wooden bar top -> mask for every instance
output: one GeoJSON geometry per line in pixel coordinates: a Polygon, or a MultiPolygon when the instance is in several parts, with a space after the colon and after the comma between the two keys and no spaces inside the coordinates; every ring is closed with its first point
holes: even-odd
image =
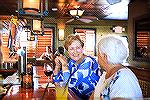
{"type": "Polygon", "coordinates": [[[0,74],[6,73],[10,74],[8,73],[14,73],[18,70],[14,69],[0,69],[0,74]]]}
{"type": "MultiPolygon", "coordinates": [[[[19,100],[41,100],[45,89],[41,87],[40,87],[36,89],[29,89],[21,88],[21,86],[19,85],[13,85],[9,90],[7,94],[4,96],[2,100],[16,100],[14,99],[19,100]]],[[[47,88],[47,89],[44,96],[44,100],[55,100],[55,93],[56,95],[55,90],[54,88],[47,88]]]]}
{"type": "Polygon", "coordinates": [[[14,74],[17,70],[18,69],[0,69],[0,73],[3,77],[4,78],[5,78],[10,75],[14,74]]]}
{"type": "MultiPolygon", "coordinates": [[[[42,98],[45,88],[42,87],[43,84],[47,84],[48,80],[47,76],[45,76],[43,66],[34,66],[33,68],[35,74],[36,72],[36,76],[37,76],[39,77],[34,77],[34,88],[28,89],[21,87],[21,85],[15,85],[11,86],[7,93],[3,98],[2,100],[16,100],[14,99],[19,100],[42,100],[42,98]]],[[[56,96],[55,87],[48,87],[45,93],[44,98],[43,100],[56,100],[56,96]]]]}

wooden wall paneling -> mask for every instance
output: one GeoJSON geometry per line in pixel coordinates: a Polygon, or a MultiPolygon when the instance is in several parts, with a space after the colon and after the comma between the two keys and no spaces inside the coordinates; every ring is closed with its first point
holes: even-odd
{"type": "Polygon", "coordinates": [[[35,47],[34,48],[34,43],[32,43],[36,41],[28,41],[27,44],[28,42],[27,47],[27,57],[29,58],[32,57],[30,58],[34,57],[38,58],[43,54],[41,53],[45,52],[46,45],[47,46],[51,46],[52,48],[53,42],[53,36],[52,29],[48,28],[50,29],[47,28],[45,29],[44,30],[44,35],[38,35],[37,37],[38,39],[35,47]]]}
{"type": "Polygon", "coordinates": [[[44,35],[42,36],[39,35],[38,37],[38,41],[36,51],[36,57],[39,58],[43,52],[45,52],[46,45],[47,46],[51,46],[52,48],[53,42],[53,34],[52,29],[47,29],[44,31],[44,35]]]}
{"type": "Polygon", "coordinates": [[[4,34],[2,34],[2,47],[3,61],[4,61],[8,60],[9,56],[8,53],[9,55],[9,50],[7,46],[8,44],[8,34],[6,33],[4,34]]]}

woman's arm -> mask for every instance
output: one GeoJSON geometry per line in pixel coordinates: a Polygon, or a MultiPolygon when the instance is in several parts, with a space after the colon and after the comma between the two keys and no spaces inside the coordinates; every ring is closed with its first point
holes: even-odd
{"type": "Polygon", "coordinates": [[[42,60],[45,55],[45,53],[43,53],[40,57],[42,60]]]}
{"type": "Polygon", "coordinates": [[[68,63],[66,59],[61,55],[59,57],[58,55],[55,59],[55,65],[54,74],[56,75],[55,80],[56,81],[58,82],[63,80],[65,83],[66,83],[70,75],[70,73],[68,69],[68,63]],[[63,70],[60,70],[61,69],[63,70]]]}

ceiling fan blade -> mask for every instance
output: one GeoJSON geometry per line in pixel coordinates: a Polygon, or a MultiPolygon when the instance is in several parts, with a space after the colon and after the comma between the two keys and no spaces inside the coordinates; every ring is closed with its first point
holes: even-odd
{"type": "Polygon", "coordinates": [[[85,23],[88,23],[93,22],[93,21],[89,19],[79,18],[81,19],[77,19],[85,23]]]}
{"type": "Polygon", "coordinates": [[[69,23],[73,21],[74,19],[75,18],[71,19],[65,22],[68,23],[69,23]]]}
{"type": "Polygon", "coordinates": [[[97,17],[93,16],[85,15],[87,16],[82,16],[83,20],[84,19],[96,20],[99,19],[97,17]]]}

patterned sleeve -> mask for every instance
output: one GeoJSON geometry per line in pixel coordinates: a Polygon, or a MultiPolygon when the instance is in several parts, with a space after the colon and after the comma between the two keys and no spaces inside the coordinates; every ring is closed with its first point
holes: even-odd
{"type": "Polygon", "coordinates": [[[61,69],[56,76],[55,74],[55,78],[54,76],[53,81],[58,83],[64,81],[62,82],[66,83],[70,75],[70,74],[69,70],[68,70],[64,72],[63,73],[61,69]]]}
{"type": "Polygon", "coordinates": [[[56,77],[53,77],[53,81],[58,83],[61,82],[66,83],[67,82],[70,75],[70,69],[71,63],[69,61],[68,66],[69,70],[68,70],[64,72],[61,70],[54,76],[56,77]]]}

